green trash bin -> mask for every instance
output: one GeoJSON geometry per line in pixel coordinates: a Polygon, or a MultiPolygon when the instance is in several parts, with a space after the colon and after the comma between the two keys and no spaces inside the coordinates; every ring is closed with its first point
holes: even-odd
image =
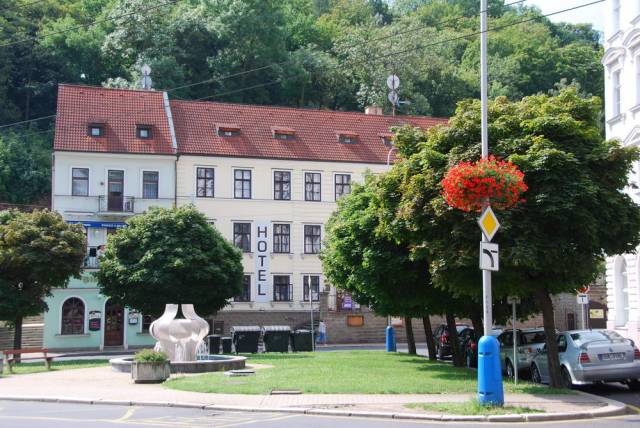
{"type": "Polygon", "coordinates": [[[223,354],[230,354],[232,351],[232,338],[230,337],[222,337],[221,340],[222,344],[222,348],[223,354]]]}
{"type": "Polygon", "coordinates": [[[293,332],[292,334],[293,352],[312,352],[313,350],[312,335],[310,330],[299,329],[293,332]]]}
{"type": "Polygon", "coordinates": [[[265,352],[280,352],[285,353],[289,351],[290,338],[291,334],[291,328],[288,326],[265,326],[263,329],[263,339],[265,348],[265,352]]]}
{"type": "Polygon", "coordinates": [[[232,340],[236,353],[258,353],[258,345],[261,333],[261,330],[259,326],[235,326],[231,328],[232,340]]]}
{"type": "Polygon", "coordinates": [[[221,336],[219,335],[213,334],[215,335],[210,335],[208,336],[209,348],[209,354],[220,354],[221,336]]]}

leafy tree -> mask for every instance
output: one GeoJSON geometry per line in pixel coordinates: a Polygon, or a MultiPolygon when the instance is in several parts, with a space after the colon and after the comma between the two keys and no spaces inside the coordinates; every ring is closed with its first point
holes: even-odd
{"type": "Polygon", "coordinates": [[[50,190],[51,165],[50,144],[44,136],[28,131],[23,135],[14,133],[0,136],[0,201],[21,204],[27,204],[40,201],[50,190]]]}
{"type": "MultiPolygon", "coordinates": [[[[497,214],[503,227],[494,240],[501,245],[501,271],[493,276],[495,296],[532,296],[542,311],[547,341],[552,386],[561,384],[551,295],[563,292],[571,292],[594,279],[605,255],[633,251],[640,242],[640,209],[623,191],[632,163],[640,157],[636,148],[623,148],[618,141],[603,141],[598,124],[601,105],[598,98],[580,98],[575,87],[561,89],[557,96],[535,95],[513,103],[502,97],[489,104],[490,152],[512,162],[524,172],[527,185],[526,201],[517,208],[497,214]]],[[[422,244],[430,253],[432,281],[437,286],[470,296],[477,292],[481,276],[477,266],[479,234],[475,214],[448,208],[441,195],[440,182],[449,167],[461,161],[472,161],[480,158],[480,106],[478,101],[461,102],[449,126],[431,130],[428,135],[412,130],[401,131],[399,147],[405,158],[397,167],[404,180],[400,190],[403,198],[395,220],[407,223],[416,245],[422,244]]]]}
{"type": "Polygon", "coordinates": [[[220,233],[207,223],[206,218],[191,205],[173,209],[152,208],[147,213],[128,219],[128,227],[120,230],[109,239],[105,253],[101,259],[100,268],[96,275],[101,293],[129,307],[147,313],[157,315],[162,313],[167,303],[194,304],[198,312],[205,315],[213,314],[227,304],[227,299],[240,294],[243,271],[240,252],[222,237],[220,233]]]}
{"type": "Polygon", "coordinates": [[[48,309],[44,298],[51,296],[52,288],[66,287],[69,277],[79,277],[85,254],[85,237],[81,226],[66,224],[59,214],[45,210],[24,213],[13,210],[0,212],[0,319],[8,322],[15,328],[13,347],[18,350],[21,346],[22,332],[22,321],[24,317],[37,315],[48,309]]]}

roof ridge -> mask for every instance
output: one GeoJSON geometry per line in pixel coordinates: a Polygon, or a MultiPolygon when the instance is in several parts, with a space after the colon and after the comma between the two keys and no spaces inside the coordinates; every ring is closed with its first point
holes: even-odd
{"type": "Polygon", "coordinates": [[[131,88],[114,88],[98,86],[91,85],[87,85],[71,83],[60,83],[59,86],[68,87],[81,88],[95,90],[104,90],[126,92],[139,92],[153,94],[157,94],[161,96],[166,91],[158,90],[150,90],[131,88]]]}

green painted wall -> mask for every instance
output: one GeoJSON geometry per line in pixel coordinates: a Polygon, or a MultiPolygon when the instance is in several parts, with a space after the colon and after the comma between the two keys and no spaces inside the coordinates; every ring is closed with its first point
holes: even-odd
{"type": "MultiPolygon", "coordinates": [[[[99,293],[96,280],[91,276],[90,272],[84,272],[81,279],[71,279],[66,289],[55,289],[52,296],[47,299],[48,310],[44,315],[44,333],[43,341],[44,347],[51,349],[100,349],[103,343],[104,311],[107,298],[99,293]],[[79,335],[61,335],[61,310],[63,302],[72,297],[77,297],[83,300],[85,304],[85,334],[79,335]],[[91,311],[100,311],[101,318],[99,331],[90,331],[88,318],[91,311]]],[[[129,324],[128,310],[125,309],[124,319],[125,325],[125,338],[124,343],[129,347],[153,347],[156,341],[147,334],[141,334],[142,322],[142,314],[137,314],[137,324],[133,325],[129,324]]]]}

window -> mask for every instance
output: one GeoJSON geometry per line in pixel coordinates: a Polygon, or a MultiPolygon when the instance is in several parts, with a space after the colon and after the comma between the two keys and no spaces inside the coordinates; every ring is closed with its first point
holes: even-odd
{"type": "Polygon", "coordinates": [[[335,174],[335,199],[336,201],[342,197],[342,196],[347,195],[351,193],[351,174],[335,174]]]}
{"type": "Polygon", "coordinates": [[[612,88],[613,92],[612,96],[613,110],[612,112],[614,117],[621,114],[621,70],[615,70],[612,75],[612,88]]]}
{"type": "Polygon", "coordinates": [[[614,279],[615,327],[625,327],[629,319],[629,296],[628,273],[626,260],[622,256],[618,256],[615,261],[614,266],[615,275],[614,279]]]}
{"type": "Polygon", "coordinates": [[[220,126],[222,127],[218,127],[218,136],[225,137],[230,137],[239,136],[240,134],[240,129],[235,127],[224,127],[220,126]]]}
{"type": "Polygon", "coordinates": [[[143,171],[143,199],[158,199],[158,193],[159,173],[156,171],[143,171]]]}
{"type": "Polygon", "coordinates": [[[141,332],[147,334],[149,333],[150,326],[156,319],[154,316],[150,315],[143,315],[142,318],[142,325],[141,332]]]}
{"type": "Polygon", "coordinates": [[[304,225],[304,254],[317,254],[320,252],[321,238],[321,227],[318,225],[304,225]]]}
{"type": "Polygon", "coordinates": [[[344,133],[346,134],[339,134],[339,142],[343,143],[344,144],[353,144],[357,143],[359,137],[355,134],[350,134],[344,133]]]}
{"type": "Polygon", "coordinates": [[[291,173],[287,171],[274,171],[274,200],[291,200],[291,173]]]}
{"type": "Polygon", "coordinates": [[[239,248],[244,252],[251,252],[251,223],[234,223],[234,245],[239,248]]]}
{"type": "Polygon", "coordinates": [[[566,352],[567,348],[567,341],[565,336],[563,335],[561,335],[557,337],[558,352],[563,353],[561,352],[566,352]]]}
{"type": "Polygon", "coordinates": [[[274,132],[274,138],[280,140],[289,140],[287,141],[293,140],[295,139],[295,135],[292,133],[288,133],[279,131],[275,131],[277,132],[274,132]]]}
{"type": "Polygon", "coordinates": [[[249,275],[245,275],[243,276],[242,287],[242,293],[234,298],[234,301],[239,302],[250,302],[251,300],[251,276],[249,275]]]}
{"type": "Polygon", "coordinates": [[[311,293],[313,301],[319,301],[319,276],[315,275],[303,275],[303,301],[309,301],[309,287],[311,287],[311,293]]]}
{"type": "Polygon", "coordinates": [[[73,297],[68,299],[64,302],[62,307],[61,332],[62,335],[75,335],[84,334],[85,320],[85,307],[83,301],[78,298],[73,297]]]}
{"type": "Polygon", "coordinates": [[[321,173],[314,173],[306,172],[305,175],[305,201],[321,201],[321,173]]]}
{"type": "Polygon", "coordinates": [[[291,301],[291,286],[290,281],[288,275],[275,275],[273,278],[273,301],[291,301]]]}
{"type": "Polygon", "coordinates": [[[290,224],[274,224],[273,249],[274,253],[290,253],[290,224]]]}
{"type": "Polygon", "coordinates": [[[102,137],[104,134],[104,125],[100,124],[90,124],[88,128],[88,135],[94,137],[102,137]]]}
{"type": "Polygon", "coordinates": [[[251,170],[234,170],[234,197],[237,199],[251,199],[251,170]]]}
{"type": "Polygon", "coordinates": [[[151,126],[139,125],[137,127],[136,133],[138,138],[143,139],[150,139],[152,136],[151,126]]]}
{"type": "Polygon", "coordinates": [[[196,185],[197,189],[196,193],[198,197],[214,198],[214,168],[197,167],[197,183],[196,185]]]}
{"type": "Polygon", "coordinates": [[[89,168],[72,168],[72,196],[88,196],[89,192],[89,168]]]}

